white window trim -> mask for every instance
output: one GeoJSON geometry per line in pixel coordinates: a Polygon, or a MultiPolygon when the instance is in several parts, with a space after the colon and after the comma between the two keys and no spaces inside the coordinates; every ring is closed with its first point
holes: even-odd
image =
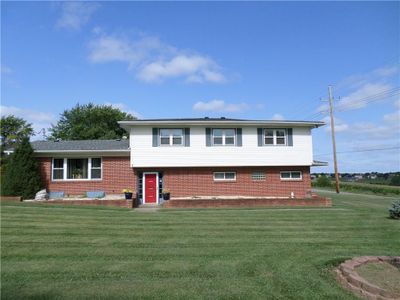
{"type": "Polygon", "coordinates": [[[235,182],[237,178],[237,175],[235,171],[216,171],[218,172],[213,172],[213,180],[219,182],[235,182]],[[226,173],[232,173],[234,174],[234,178],[232,179],[226,179],[225,176],[226,178],[226,173]],[[222,173],[224,174],[224,178],[222,179],[215,178],[215,174],[217,174],[218,173],[222,173]]]}
{"type": "MultiPolygon", "coordinates": [[[[236,146],[237,139],[236,137],[237,135],[236,128],[212,128],[212,146],[236,146]],[[234,142],[233,144],[226,144],[226,139],[225,130],[228,130],[226,129],[230,130],[234,130],[234,136],[233,134],[234,142]],[[214,141],[214,130],[222,130],[222,144],[215,144],[214,141]]],[[[220,137],[219,135],[218,137],[220,137]]]]}
{"type": "MultiPolygon", "coordinates": [[[[185,132],[184,128],[160,128],[159,131],[159,146],[164,147],[180,147],[184,146],[185,140],[184,142],[185,136],[185,132]],[[173,134],[173,130],[180,130],[182,131],[181,140],[181,144],[173,144],[173,139],[174,135],[173,134]],[[168,130],[169,132],[169,144],[162,144],[161,141],[161,130],[168,130]]],[[[162,136],[166,138],[168,136],[162,136]]]]}
{"type": "Polygon", "coordinates": [[[263,131],[263,145],[266,146],[288,146],[288,134],[287,129],[283,128],[264,128],[263,131]],[[283,130],[285,133],[284,137],[285,139],[285,143],[283,144],[277,144],[277,131],[279,130],[283,130]],[[266,136],[265,134],[267,130],[272,130],[273,132],[273,137],[272,135],[273,140],[273,144],[266,144],[265,141],[266,136]]]}
{"type": "MultiPolygon", "coordinates": [[[[92,179],[91,176],[91,169],[92,157],[86,158],[88,157],[79,158],[71,157],[71,159],[88,159],[88,178],[72,179],[68,179],[67,176],[67,162],[69,158],[52,158],[51,171],[51,181],[57,182],[66,181],[99,181],[103,180],[103,157],[102,157],[97,156],[92,158],[100,158],[101,160],[101,168],[100,166],[101,172],[101,177],[92,179]],[[54,171],[53,173],[54,167],[54,159],[63,159],[63,179],[54,179],[54,171]]],[[[58,169],[62,169],[60,168],[55,168],[58,169]]]]}
{"type": "Polygon", "coordinates": [[[61,181],[64,179],[54,179],[54,170],[63,170],[63,178],[65,178],[65,159],[63,158],[52,158],[51,169],[51,177],[52,181],[61,181]],[[54,160],[56,159],[62,159],[63,161],[63,168],[54,168],[54,160]]]}
{"type": "Polygon", "coordinates": [[[301,181],[303,180],[302,171],[281,171],[280,174],[280,180],[287,181],[301,181]],[[292,178],[292,174],[293,172],[300,173],[300,178],[292,178]],[[290,178],[282,178],[282,173],[290,173],[290,178]]]}

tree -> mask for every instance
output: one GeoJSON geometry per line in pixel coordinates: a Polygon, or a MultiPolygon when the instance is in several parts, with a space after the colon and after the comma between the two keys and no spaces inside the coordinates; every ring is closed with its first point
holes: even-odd
{"type": "Polygon", "coordinates": [[[9,160],[5,166],[4,175],[2,179],[2,189],[1,194],[7,196],[21,196],[25,199],[33,198],[38,191],[42,189],[42,186],[38,162],[34,156],[34,152],[28,138],[24,138],[19,145],[17,145],[9,160]]]}
{"type": "Polygon", "coordinates": [[[57,139],[68,140],[99,139],[113,139],[120,138],[127,132],[120,127],[117,121],[126,120],[132,120],[136,119],[135,117],[109,105],[96,105],[92,103],[84,105],[77,104],[74,108],[64,111],[56,125],[52,125],[51,132],[49,139],[53,140],[57,139]]]}
{"type": "Polygon", "coordinates": [[[0,133],[1,143],[1,147],[2,153],[6,149],[14,147],[18,144],[21,143],[22,139],[31,137],[34,133],[31,124],[27,123],[24,119],[16,117],[13,115],[10,115],[1,117],[0,123],[0,127],[1,135],[0,133]]]}
{"type": "Polygon", "coordinates": [[[400,186],[400,175],[398,174],[397,174],[393,176],[390,181],[390,185],[395,186],[400,186]]]}
{"type": "Polygon", "coordinates": [[[324,175],[322,175],[318,177],[315,183],[315,186],[322,187],[328,187],[332,186],[331,180],[326,176],[324,175]]]}

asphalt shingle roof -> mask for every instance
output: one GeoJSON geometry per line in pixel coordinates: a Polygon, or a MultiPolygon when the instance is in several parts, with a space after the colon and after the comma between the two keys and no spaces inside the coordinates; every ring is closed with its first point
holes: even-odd
{"type": "Polygon", "coordinates": [[[119,140],[80,140],[58,141],[35,141],[30,143],[35,151],[59,151],[68,150],[83,151],[88,150],[92,151],[113,150],[117,151],[124,150],[129,150],[129,140],[125,139],[119,140]]]}

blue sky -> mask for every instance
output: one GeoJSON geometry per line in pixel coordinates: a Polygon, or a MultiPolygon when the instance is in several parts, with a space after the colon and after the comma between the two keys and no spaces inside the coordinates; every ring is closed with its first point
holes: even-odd
{"type": "MultiPolygon", "coordinates": [[[[399,82],[400,2],[189,2],[3,2],[1,4],[1,113],[19,115],[32,123],[37,131],[56,122],[60,113],[78,103],[110,104],[143,118],[220,116],[253,119],[327,120],[326,108],[327,86],[332,83],[337,109],[336,115],[337,145],[339,156],[339,170],[343,172],[400,171],[400,117],[399,82]]],[[[332,171],[331,154],[331,143],[328,126],[313,131],[315,159],[331,162],[329,167],[313,169],[316,171],[332,171]]]]}

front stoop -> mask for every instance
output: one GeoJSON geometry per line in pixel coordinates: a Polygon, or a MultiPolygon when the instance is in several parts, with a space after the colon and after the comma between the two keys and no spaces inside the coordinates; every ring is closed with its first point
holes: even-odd
{"type": "Polygon", "coordinates": [[[160,206],[156,204],[140,204],[138,207],[133,209],[134,212],[155,212],[159,210],[160,206]]]}

